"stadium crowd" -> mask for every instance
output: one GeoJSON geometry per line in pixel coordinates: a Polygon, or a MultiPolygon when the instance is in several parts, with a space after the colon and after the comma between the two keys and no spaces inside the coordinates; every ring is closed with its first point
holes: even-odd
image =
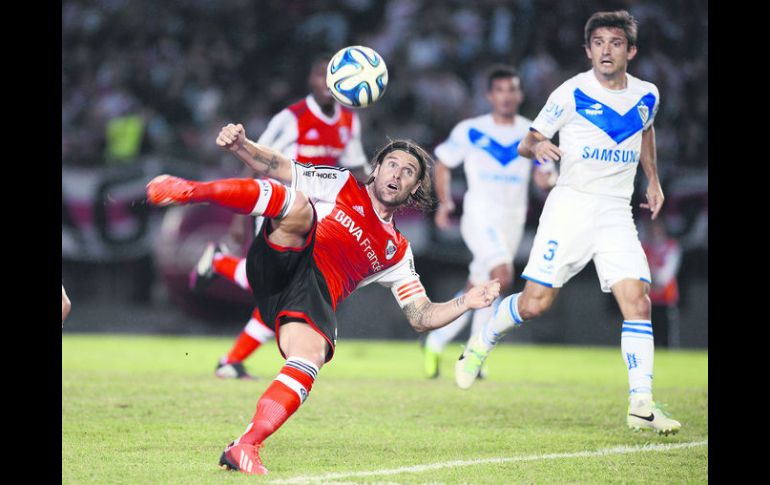
{"type": "Polygon", "coordinates": [[[582,19],[598,9],[626,8],[639,20],[641,49],[629,72],[658,84],[663,101],[655,124],[662,179],[682,168],[706,168],[708,159],[708,55],[707,12],[685,1],[559,2],[555,0],[482,0],[477,2],[425,0],[345,0],[306,2],[299,0],[154,2],[147,0],[65,1],[62,6],[62,160],[64,165],[84,167],[126,162],[148,152],[206,165],[222,163],[223,156],[212,141],[223,123],[242,119],[250,135],[257,137],[273,113],[308,92],[304,82],[310,58],[319,52],[333,52],[348,44],[368,45],[382,54],[388,64],[390,80],[387,94],[380,103],[362,113],[364,147],[369,155],[385,138],[409,137],[432,149],[458,120],[484,111],[483,68],[495,61],[518,65],[526,95],[521,113],[534,118],[547,96],[563,79],[589,66],[582,53],[582,19]]]}

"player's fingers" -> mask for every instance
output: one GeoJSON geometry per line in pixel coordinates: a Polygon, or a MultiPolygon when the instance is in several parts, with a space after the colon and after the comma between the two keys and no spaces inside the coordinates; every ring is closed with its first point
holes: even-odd
{"type": "Polygon", "coordinates": [[[662,203],[659,202],[659,201],[655,201],[657,202],[653,208],[652,209],[652,217],[651,217],[653,220],[656,219],[656,218],[662,207],[662,203]]]}

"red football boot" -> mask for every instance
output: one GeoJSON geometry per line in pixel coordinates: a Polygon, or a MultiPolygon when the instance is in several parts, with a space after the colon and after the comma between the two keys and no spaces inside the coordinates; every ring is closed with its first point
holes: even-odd
{"type": "Polygon", "coordinates": [[[151,203],[158,206],[165,206],[179,204],[185,204],[190,201],[194,188],[193,183],[187,180],[181,178],[168,175],[159,175],[149,182],[146,187],[147,196],[147,200],[151,203]]]}
{"type": "Polygon", "coordinates": [[[231,442],[225,449],[222,454],[219,461],[220,467],[229,470],[233,470],[248,474],[263,475],[268,474],[268,470],[263,464],[259,455],[258,450],[263,445],[259,444],[254,445],[248,444],[235,444],[231,442]]]}

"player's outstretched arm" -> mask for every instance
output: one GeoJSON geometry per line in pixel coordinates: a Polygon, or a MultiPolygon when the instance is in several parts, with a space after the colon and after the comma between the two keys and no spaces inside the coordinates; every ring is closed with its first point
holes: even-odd
{"type": "Polygon", "coordinates": [[[246,138],[245,130],[242,124],[234,124],[230,123],[221,129],[216,140],[217,145],[233,153],[245,164],[257,173],[258,177],[268,177],[276,179],[285,184],[290,184],[292,176],[291,169],[291,160],[276,150],[264,145],[258,144],[246,138]]]}
{"type": "Polygon", "coordinates": [[[444,303],[433,303],[426,297],[419,298],[403,307],[403,311],[412,327],[418,332],[423,332],[445,326],[453,321],[467,310],[490,306],[500,293],[500,283],[496,279],[472,288],[467,292],[459,297],[444,303]]]}
{"type": "Polygon", "coordinates": [[[534,160],[540,163],[554,162],[560,159],[562,154],[558,147],[552,143],[549,139],[539,132],[531,129],[520,143],[517,151],[520,156],[534,160]]]}

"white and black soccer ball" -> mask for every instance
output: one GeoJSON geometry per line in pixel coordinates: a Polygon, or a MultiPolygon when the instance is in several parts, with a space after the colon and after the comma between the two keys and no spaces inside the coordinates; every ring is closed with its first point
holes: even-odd
{"type": "Polygon", "coordinates": [[[382,57],[372,49],[364,46],[348,46],[338,51],[332,58],[327,67],[326,83],[333,97],[343,105],[353,108],[361,108],[369,106],[381,98],[385,91],[388,83],[388,74],[386,65],[382,57]]]}

